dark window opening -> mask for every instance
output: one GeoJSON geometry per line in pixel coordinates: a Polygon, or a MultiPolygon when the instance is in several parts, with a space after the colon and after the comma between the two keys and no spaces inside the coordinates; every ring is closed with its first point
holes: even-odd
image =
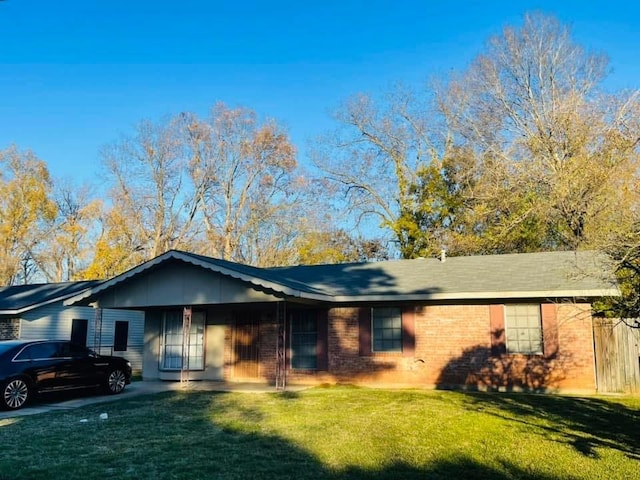
{"type": "Polygon", "coordinates": [[[316,370],[318,366],[317,361],[318,328],[317,315],[317,311],[311,311],[307,312],[299,312],[293,317],[291,325],[291,367],[295,369],[316,370]]]}
{"type": "Polygon", "coordinates": [[[126,351],[128,346],[128,333],[129,321],[115,321],[114,342],[114,351],[126,351]]]}
{"type": "Polygon", "coordinates": [[[83,346],[86,346],[87,342],[88,320],[86,319],[72,319],[72,325],[70,341],[73,343],[83,346]]]}

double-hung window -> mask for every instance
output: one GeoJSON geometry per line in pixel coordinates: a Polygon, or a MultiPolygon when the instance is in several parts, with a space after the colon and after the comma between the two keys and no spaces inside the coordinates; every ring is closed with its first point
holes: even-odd
{"type": "Polygon", "coordinates": [[[401,308],[391,307],[386,307],[382,308],[372,308],[372,352],[402,352],[403,340],[402,313],[401,308]]]}
{"type": "Polygon", "coordinates": [[[505,306],[505,320],[506,342],[507,353],[538,354],[543,354],[543,349],[542,326],[540,308],[540,304],[513,304],[505,306]]]}

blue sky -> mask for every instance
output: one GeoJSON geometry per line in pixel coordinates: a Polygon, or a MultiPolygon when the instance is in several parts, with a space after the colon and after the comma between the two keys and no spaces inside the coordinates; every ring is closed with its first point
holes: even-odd
{"type": "Polygon", "coordinates": [[[379,92],[398,80],[414,85],[434,76],[461,69],[482,49],[484,41],[507,24],[518,24],[525,12],[537,10],[552,14],[571,26],[577,40],[587,47],[610,55],[612,72],[607,85],[612,88],[640,88],[640,7],[637,2],[565,1],[459,1],[455,2],[354,0],[305,2],[278,1],[138,0],[87,1],[63,0],[0,0],[0,149],[14,142],[21,149],[30,148],[47,163],[54,177],[96,182],[100,147],[129,132],[142,119],[156,120],[185,110],[203,114],[217,101],[254,108],[261,116],[275,118],[287,127],[303,158],[307,142],[332,127],[329,114],[348,96],[360,92],[379,92]]]}

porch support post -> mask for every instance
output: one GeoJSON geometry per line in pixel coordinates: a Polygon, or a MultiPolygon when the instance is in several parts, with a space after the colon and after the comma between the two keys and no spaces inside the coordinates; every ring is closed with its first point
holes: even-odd
{"type": "Polygon", "coordinates": [[[93,346],[93,350],[97,352],[98,354],[102,354],[101,349],[102,322],[103,318],[103,309],[94,304],[94,317],[93,346]]]}
{"type": "Polygon", "coordinates": [[[189,384],[189,369],[191,328],[192,310],[191,306],[187,306],[183,308],[183,320],[182,343],[182,354],[180,378],[181,384],[184,388],[187,388],[189,384]]]}
{"type": "Polygon", "coordinates": [[[276,372],[275,384],[277,390],[284,390],[286,387],[286,335],[287,331],[286,324],[286,301],[276,303],[277,342],[276,349],[276,372]]]}

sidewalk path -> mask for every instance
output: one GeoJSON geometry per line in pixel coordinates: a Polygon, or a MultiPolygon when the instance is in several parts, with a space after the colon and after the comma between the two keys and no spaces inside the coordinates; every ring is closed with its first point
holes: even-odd
{"type": "MultiPolygon", "coordinates": [[[[116,395],[97,394],[91,397],[79,392],[76,397],[59,401],[50,401],[50,394],[26,407],[15,411],[0,411],[0,420],[15,417],[55,411],[64,411],[74,409],[86,405],[104,403],[127,399],[138,396],[154,394],[169,391],[211,391],[257,393],[273,393],[277,392],[274,386],[262,383],[233,383],[209,381],[192,381],[185,384],[173,381],[135,381],[126,387],[123,393],[116,395]]],[[[300,391],[308,387],[302,386],[287,387],[286,391],[300,391]]]]}

